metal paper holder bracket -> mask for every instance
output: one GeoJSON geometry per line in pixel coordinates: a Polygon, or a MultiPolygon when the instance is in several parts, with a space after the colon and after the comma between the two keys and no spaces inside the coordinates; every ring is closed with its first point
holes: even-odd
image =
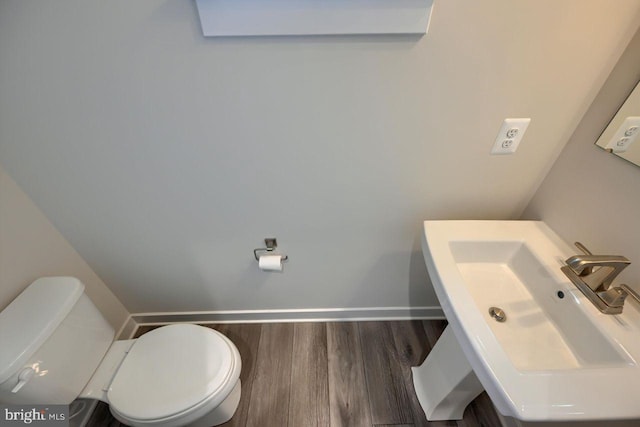
{"type": "MultiPolygon", "coordinates": [[[[276,238],[266,238],[264,239],[266,248],[257,248],[253,250],[256,261],[259,261],[259,257],[258,253],[260,252],[267,253],[273,253],[277,246],[277,242],[276,238]]],[[[284,261],[288,260],[288,256],[286,255],[282,255],[282,261],[284,261]]]]}

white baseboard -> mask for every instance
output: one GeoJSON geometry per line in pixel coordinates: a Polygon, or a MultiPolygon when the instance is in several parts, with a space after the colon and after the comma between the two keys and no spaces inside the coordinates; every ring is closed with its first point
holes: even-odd
{"type": "Polygon", "coordinates": [[[116,339],[130,339],[135,333],[138,326],[137,322],[134,320],[131,314],[124,323],[116,334],[116,339]]]}
{"type": "Polygon", "coordinates": [[[445,319],[441,307],[382,307],[348,308],[291,309],[247,310],[206,311],[192,312],[177,312],[133,313],[129,319],[137,325],[148,325],[172,323],[265,323],[288,322],[321,322],[344,321],[402,320],[425,319],[445,319]]]}

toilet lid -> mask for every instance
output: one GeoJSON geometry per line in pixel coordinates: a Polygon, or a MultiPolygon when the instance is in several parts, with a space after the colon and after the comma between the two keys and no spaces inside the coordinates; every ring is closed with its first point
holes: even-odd
{"type": "MultiPolygon", "coordinates": [[[[215,330],[200,326],[188,324],[177,324],[159,328],[143,335],[136,341],[122,363],[115,376],[107,395],[111,407],[121,415],[132,420],[155,420],[173,416],[191,408],[223,389],[231,382],[235,383],[239,375],[239,356],[231,341],[215,330]]],[[[220,395],[221,402],[227,395],[220,395]]]]}

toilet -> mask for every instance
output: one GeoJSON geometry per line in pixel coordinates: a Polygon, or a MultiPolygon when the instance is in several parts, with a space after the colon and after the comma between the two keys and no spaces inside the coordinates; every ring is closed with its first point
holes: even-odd
{"type": "Polygon", "coordinates": [[[77,397],[95,399],[108,403],[113,417],[130,426],[153,426],[172,427],[183,426],[206,427],[224,423],[232,417],[239,403],[241,386],[240,381],[241,360],[237,348],[227,337],[212,329],[190,324],[175,324],[158,328],[136,339],[113,341],[114,331],[84,292],[84,285],[77,279],[70,277],[47,277],[36,280],[0,313],[0,404],[69,404],[77,397]]]}

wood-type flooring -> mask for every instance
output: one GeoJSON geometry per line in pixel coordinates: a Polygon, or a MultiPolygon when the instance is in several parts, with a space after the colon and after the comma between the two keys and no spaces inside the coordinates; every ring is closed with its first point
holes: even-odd
{"type": "MultiPolygon", "coordinates": [[[[410,368],[422,362],[446,326],[446,321],[432,320],[428,321],[396,321],[305,323],[226,324],[208,325],[229,337],[238,348],[242,359],[242,392],[240,404],[232,419],[223,426],[288,427],[391,427],[429,426],[434,427],[499,427],[500,423],[488,396],[484,392],[466,409],[463,420],[428,422],[415,395],[410,368]]],[[[106,404],[100,403],[89,421],[89,427],[119,427],[123,425],[112,417],[106,404]]],[[[138,336],[155,327],[140,327],[137,332],[138,336]]]]}

